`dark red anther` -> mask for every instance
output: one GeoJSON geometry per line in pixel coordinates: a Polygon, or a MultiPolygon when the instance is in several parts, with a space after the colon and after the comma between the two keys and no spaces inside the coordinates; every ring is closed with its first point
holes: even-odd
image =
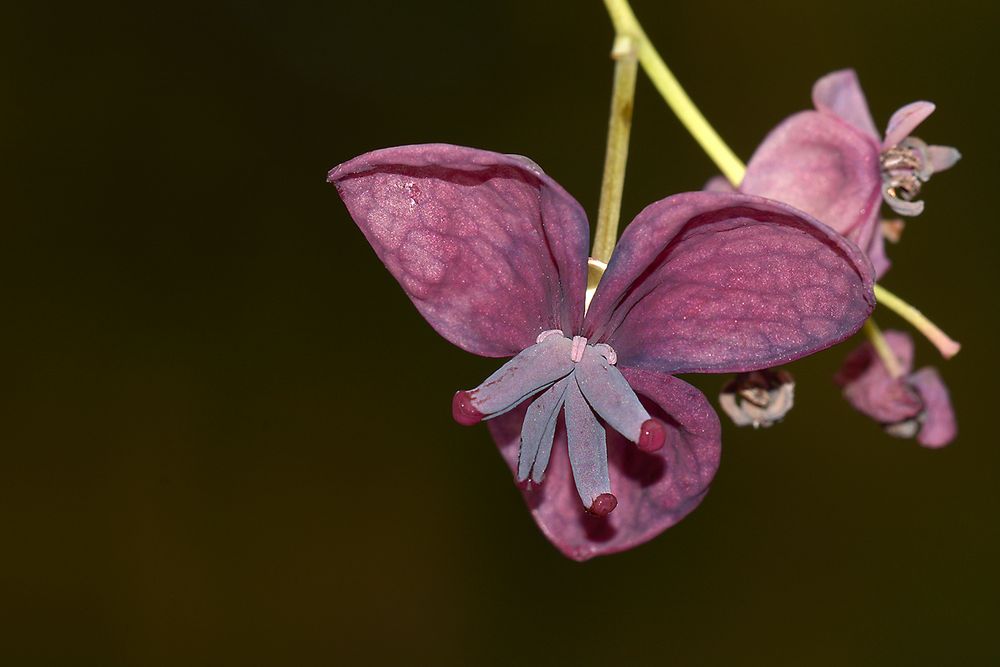
{"type": "Polygon", "coordinates": [[[476,424],[483,420],[484,415],[475,408],[472,404],[469,391],[459,391],[454,394],[452,405],[452,411],[454,420],[459,424],[467,426],[476,424]]]}
{"type": "Polygon", "coordinates": [[[612,493],[603,493],[596,498],[589,509],[590,513],[600,517],[608,516],[617,506],[617,499],[612,493]]]}
{"type": "Polygon", "coordinates": [[[641,426],[639,439],[637,444],[640,449],[647,452],[653,452],[658,450],[663,447],[666,439],[666,429],[662,422],[652,418],[643,422],[641,426]]]}

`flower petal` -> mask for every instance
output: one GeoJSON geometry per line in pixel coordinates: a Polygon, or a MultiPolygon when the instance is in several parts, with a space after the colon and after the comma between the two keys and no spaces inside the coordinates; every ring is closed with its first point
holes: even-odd
{"type": "Polygon", "coordinates": [[[870,236],[872,227],[876,226],[881,195],[880,150],[876,139],[864,134],[826,114],[808,111],[791,116],[770,132],[751,158],[740,191],[777,200],[802,210],[862,246],[870,236]]]}
{"type": "Polygon", "coordinates": [[[565,399],[565,420],[569,459],[573,480],[583,507],[591,508],[600,495],[611,493],[606,441],[607,433],[594,414],[584,397],[577,382],[572,381],[567,384],[565,399]]]}
{"type": "Polygon", "coordinates": [[[584,354],[583,360],[578,364],[574,374],[581,391],[592,408],[611,428],[633,442],[638,443],[641,436],[642,426],[650,417],[619,369],[610,363],[592,347],[588,347],[584,354]]]}
{"type": "Polygon", "coordinates": [[[927,156],[932,168],[932,173],[937,173],[949,169],[961,159],[961,153],[953,147],[947,146],[930,145],[927,149],[927,156]]]}
{"type": "Polygon", "coordinates": [[[912,134],[913,130],[929,116],[935,109],[935,104],[925,101],[918,101],[909,104],[897,110],[891,117],[887,127],[885,139],[883,143],[883,148],[889,148],[898,144],[908,136],[912,134]]]}
{"type": "Polygon", "coordinates": [[[667,373],[748,371],[779,365],[830,346],[857,332],[874,307],[873,268],[861,250],[825,226],[784,204],[746,195],[703,192],[676,195],[647,207],[627,228],[598,287],[583,327],[591,342],[606,342],[616,350],[620,367],[639,367],[667,373]]]}
{"type": "Polygon", "coordinates": [[[348,209],[380,258],[430,324],[446,339],[466,350],[484,356],[511,356],[533,344],[540,331],[558,328],[572,336],[582,320],[589,228],[583,208],[561,187],[525,158],[442,144],[395,147],[367,153],[337,167],[328,174],[348,209]]]}
{"type": "Polygon", "coordinates": [[[573,376],[561,379],[534,400],[527,409],[522,424],[516,476],[519,483],[531,478],[534,482],[541,483],[549,460],[558,418],[565,401],[565,397],[568,384],[575,381],[573,376]]]}
{"type": "Polygon", "coordinates": [[[813,102],[817,110],[833,114],[862,132],[876,138],[878,133],[855,71],[849,68],[831,73],[818,80],[813,87],[812,94],[813,102]]]}
{"type": "Polygon", "coordinates": [[[940,448],[950,443],[957,436],[957,423],[947,387],[934,367],[925,367],[910,376],[909,382],[918,392],[923,400],[925,416],[923,423],[917,435],[917,441],[922,445],[929,448],[940,448]]]}
{"type": "MultiPolygon", "coordinates": [[[[842,386],[844,396],[854,408],[882,424],[892,424],[916,417],[923,407],[920,397],[911,386],[900,378],[893,378],[879,358],[870,342],[866,341],[851,352],[835,377],[835,381],[842,386]]],[[[885,339],[900,365],[903,375],[908,374],[913,364],[913,343],[908,334],[893,330],[884,331],[885,339]]]]}
{"type": "Polygon", "coordinates": [[[521,351],[492,374],[477,387],[464,393],[464,405],[488,419],[508,411],[539,391],[550,386],[573,371],[575,366],[570,356],[572,342],[563,336],[549,336],[542,341],[521,351]]]}
{"type": "MultiPolygon", "coordinates": [[[[718,468],[721,453],[719,420],[707,400],[697,389],[676,378],[634,369],[624,369],[624,373],[652,415],[667,424],[668,432],[665,446],[653,454],[641,451],[623,437],[609,430],[607,442],[611,488],[618,500],[617,508],[606,517],[597,517],[585,511],[573,482],[567,453],[566,430],[557,429],[551,460],[544,484],[521,489],[535,520],[546,537],[566,556],[578,560],[619,552],[644,543],[678,522],[699,504],[718,468]]],[[[516,470],[518,442],[524,407],[489,422],[489,427],[502,455],[512,470],[516,470]]]]}

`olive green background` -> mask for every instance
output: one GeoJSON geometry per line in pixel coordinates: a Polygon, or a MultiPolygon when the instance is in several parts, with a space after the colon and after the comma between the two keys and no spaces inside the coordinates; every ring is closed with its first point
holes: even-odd
{"type": "MultiPolygon", "coordinates": [[[[723,465],[704,504],[680,525],[635,551],[580,564],[563,559],[536,530],[484,427],[460,428],[449,418],[451,393],[478,384],[497,364],[454,349],[427,326],[371,251],[325,178],[327,168],[367,150],[408,143],[443,141],[530,156],[579,199],[591,216],[596,213],[611,76],[611,28],[599,1],[367,2],[19,3],[5,5],[0,26],[0,142],[4,216],[0,249],[3,381],[0,402],[0,665],[353,665],[357,664],[1000,665],[1000,450],[997,443],[997,10],[972,2],[674,3],[636,0],[635,9],[662,53],[713,124],[744,159],[779,119],[808,105],[811,82],[833,68],[857,68],[879,127],[899,105],[924,97],[940,105],[918,134],[962,149],[964,161],[926,186],[927,213],[910,222],[884,284],[917,304],[965,345],[947,364],[919,340],[917,363],[938,365],[951,387],[962,430],[956,444],[937,453],[888,436],[844,403],[830,379],[852,342],[794,365],[799,404],[783,425],[756,432],[725,427],[723,465]]],[[[715,170],[641,75],[623,213],[625,221],[654,199],[699,187],[715,170]]],[[[722,379],[705,376],[692,380],[712,395],[722,379]]],[[[884,328],[901,326],[893,313],[879,313],[884,328]]]]}

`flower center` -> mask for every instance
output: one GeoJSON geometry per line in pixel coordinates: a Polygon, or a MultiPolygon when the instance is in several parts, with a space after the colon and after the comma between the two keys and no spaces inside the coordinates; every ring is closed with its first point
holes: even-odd
{"type": "Polygon", "coordinates": [[[455,393],[452,406],[454,419],[465,426],[502,415],[530,399],[522,424],[517,473],[518,481],[541,483],[550,457],[559,416],[563,414],[569,458],[575,484],[584,507],[595,515],[606,516],[617,506],[617,500],[611,492],[606,443],[606,427],[614,429],[646,452],[658,450],[666,442],[667,430],[663,423],[651,417],[616,366],[618,356],[610,345],[603,343],[592,344],[583,336],[566,337],[561,330],[548,330],[538,335],[536,344],[522,351],[475,389],[455,393]]]}
{"type": "Polygon", "coordinates": [[[915,215],[921,213],[923,206],[921,202],[913,202],[919,194],[923,183],[928,181],[933,171],[928,155],[926,142],[911,136],[882,152],[880,156],[880,166],[883,185],[882,190],[884,199],[896,212],[906,215],[915,215]]]}

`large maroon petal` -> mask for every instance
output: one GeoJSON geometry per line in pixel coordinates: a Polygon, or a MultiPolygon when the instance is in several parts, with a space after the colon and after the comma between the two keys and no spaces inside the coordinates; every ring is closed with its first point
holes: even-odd
{"type": "MultiPolygon", "coordinates": [[[[866,341],[850,352],[834,380],[842,386],[844,396],[855,409],[883,424],[892,424],[916,417],[922,409],[922,401],[917,392],[901,378],[893,378],[876,353],[871,343],[866,341]]],[[[902,373],[907,375],[912,367],[914,346],[908,334],[890,329],[884,333],[885,339],[900,365],[902,373]]]]}
{"type": "MultiPolygon", "coordinates": [[[[524,488],[523,494],[535,520],[546,537],[566,556],[580,561],[625,550],[646,542],[681,520],[701,502],[718,467],[721,453],[719,421],[706,398],[695,388],[676,378],[634,369],[621,369],[651,414],[665,423],[668,429],[666,445],[655,453],[645,453],[609,428],[607,442],[611,488],[618,501],[617,508],[606,517],[597,517],[585,511],[575,487],[569,464],[565,428],[559,427],[543,485],[524,488]]],[[[490,421],[489,427],[502,455],[512,471],[516,470],[520,427],[526,407],[517,410],[490,421]]]]}
{"type": "Polygon", "coordinates": [[[617,352],[619,365],[672,373],[695,372],[741,372],[780,365],[835,344],[857,331],[873,309],[873,268],[860,249],[830,229],[783,203],[736,193],[699,192],[674,196],[647,207],[627,228],[598,287],[585,320],[584,332],[594,342],[608,342],[617,352]]]}
{"type": "Polygon", "coordinates": [[[513,355],[533,344],[540,331],[557,328],[572,336],[582,321],[589,228],[584,211],[574,199],[527,158],[444,144],[395,147],[365,154],[333,169],[328,176],[377,254],[430,324],[449,341],[475,354],[498,357],[513,355]]]}
{"type": "Polygon", "coordinates": [[[877,137],[878,133],[856,74],[854,70],[846,69],[827,74],[815,83],[812,92],[812,99],[817,110],[835,115],[860,131],[872,137],[877,137]]]}
{"type": "Polygon", "coordinates": [[[878,209],[881,202],[880,148],[878,140],[828,114],[806,111],[792,116],[781,123],[768,135],[751,158],[740,191],[781,201],[804,211],[864,248],[877,222],[878,209]]]}
{"type": "Polygon", "coordinates": [[[917,435],[917,441],[922,445],[929,448],[940,448],[952,442],[957,434],[957,423],[947,387],[934,367],[926,367],[909,376],[909,383],[916,389],[923,401],[925,418],[917,435]]]}

